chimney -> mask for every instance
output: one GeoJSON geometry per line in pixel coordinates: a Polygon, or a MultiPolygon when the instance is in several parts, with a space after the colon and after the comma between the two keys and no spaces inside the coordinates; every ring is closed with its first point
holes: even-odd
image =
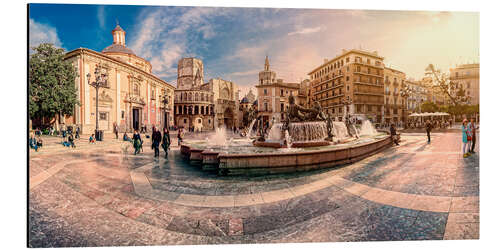
{"type": "Polygon", "coordinates": [[[324,58],[324,63],[327,63],[328,61],[328,59],[326,58],[324,58]]]}

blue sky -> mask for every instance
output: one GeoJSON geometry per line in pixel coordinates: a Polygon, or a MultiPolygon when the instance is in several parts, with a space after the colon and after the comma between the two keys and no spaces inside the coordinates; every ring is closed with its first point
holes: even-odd
{"type": "Polygon", "coordinates": [[[479,13],[466,12],[369,11],[355,10],[241,8],[175,7],[159,6],[30,4],[30,47],[43,42],[51,42],[67,50],[84,47],[99,51],[112,43],[111,30],[115,27],[117,19],[126,33],[126,45],[138,55],[152,62],[154,74],[175,85],[177,64],[179,58],[192,56],[204,60],[206,81],[217,76],[235,82],[241,87],[243,94],[257,83],[258,73],[263,67],[265,55],[269,56],[272,70],[276,71],[279,78],[297,82],[308,77],[307,73],[322,63],[324,58],[331,58],[341,53],[342,49],[360,48],[377,52],[385,57],[385,64],[403,71],[410,77],[420,78],[428,64],[433,63],[445,70],[457,63],[479,61],[479,13]]]}

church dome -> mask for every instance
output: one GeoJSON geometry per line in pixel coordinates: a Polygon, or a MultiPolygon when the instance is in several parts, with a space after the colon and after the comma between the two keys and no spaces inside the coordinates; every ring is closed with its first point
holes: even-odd
{"type": "Polygon", "coordinates": [[[240,103],[244,104],[245,103],[249,103],[249,101],[247,97],[243,97],[243,98],[240,103]]]}
{"type": "Polygon", "coordinates": [[[113,44],[109,46],[102,50],[103,53],[109,52],[113,52],[129,54],[135,55],[135,53],[129,48],[124,45],[120,44],[113,44]]]}
{"type": "Polygon", "coordinates": [[[113,36],[113,44],[112,44],[101,51],[104,53],[108,52],[109,53],[113,52],[116,53],[123,53],[128,54],[135,55],[135,53],[125,45],[125,38],[126,32],[117,24],[116,26],[111,32],[113,36]]]}

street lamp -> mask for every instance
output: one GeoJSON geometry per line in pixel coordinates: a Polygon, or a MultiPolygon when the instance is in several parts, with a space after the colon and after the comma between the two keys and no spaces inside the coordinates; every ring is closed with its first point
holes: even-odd
{"type": "Polygon", "coordinates": [[[166,109],[169,102],[169,98],[167,94],[165,94],[161,97],[162,99],[161,101],[163,105],[163,114],[164,124],[164,128],[168,126],[167,125],[168,122],[165,116],[166,113],[166,109]]]}
{"type": "Polygon", "coordinates": [[[406,85],[403,90],[401,90],[400,94],[403,99],[403,110],[402,108],[403,114],[403,126],[405,130],[406,128],[406,123],[405,112],[407,105],[407,98],[412,92],[411,88],[407,85],[406,85]]]}
{"type": "Polygon", "coordinates": [[[92,83],[90,79],[91,75],[90,73],[87,74],[88,84],[96,89],[96,123],[95,136],[100,140],[102,140],[101,136],[98,136],[98,121],[99,117],[98,108],[98,98],[99,88],[102,87],[108,86],[107,82],[108,80],[108,75],[105,69],[104,70],[100,64],[98,64],[95,69],[94,75],[95,77],[95,81],[93,82],[92,83]]]}

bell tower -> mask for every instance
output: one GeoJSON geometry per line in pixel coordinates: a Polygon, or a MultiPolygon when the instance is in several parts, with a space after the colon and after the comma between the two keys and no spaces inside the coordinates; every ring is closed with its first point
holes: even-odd
{"type": "Polygon", "coordinates": [[[118,23],[117,23],[116,27],[112,30],[113,40],[113,44],[117,44],[125,46],[125,36],[126,32],[120,27],[118,23]]]}

